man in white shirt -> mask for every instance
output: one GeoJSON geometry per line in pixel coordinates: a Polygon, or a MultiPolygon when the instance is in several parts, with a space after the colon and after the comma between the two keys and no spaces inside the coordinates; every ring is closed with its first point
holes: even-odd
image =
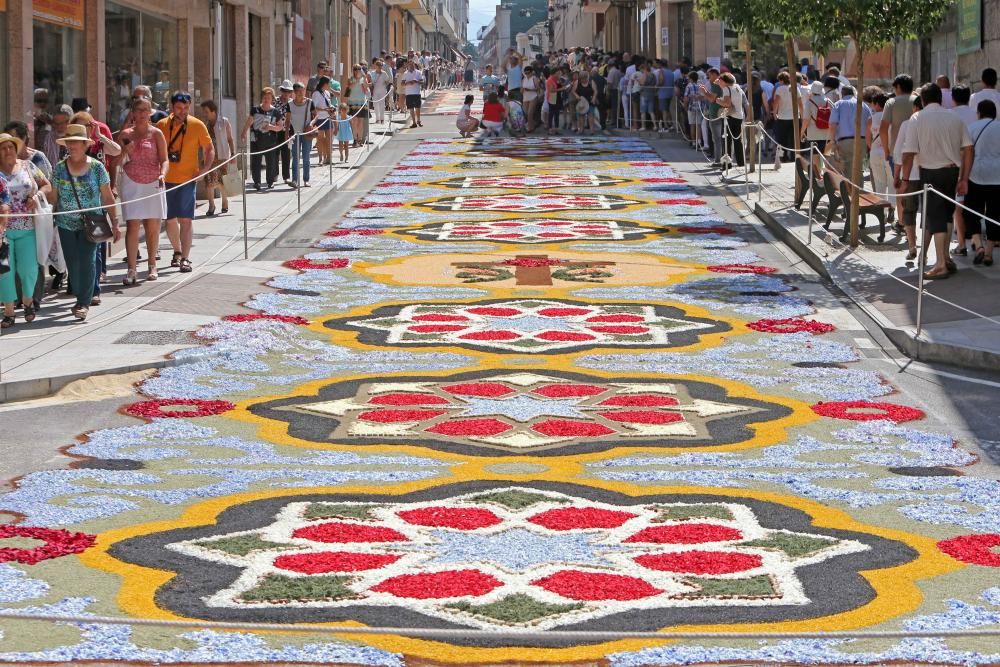
{"type": "Polygon", "coordinates": [[[410,113],[411,121],[411,128],[415,128],[422,125],[421,118],[421,107],[422,103],[421,92],[421,88],[423,81],[423,77],[413,61],[409,61],[406,65],[406,71],[402,77],[406,106],[410,113]]]}
{"type": "Polygon", "coordinates": [[[996,89],[998,78],[997,71],[990,67],[983,70],[981,77],[983,88],[974,94],[970,101],[970,107],[974,109],[978,108],[978,103],[984,100],[991,100],[997,108],[1000,108],[1000,92],[996,89]]]}
{"type": "Polygon", "coordinates": [[[632,99],[633,85],[637,69],[632,57],[629,53],[625,53],[622,60],[628,64],[620,82],[620,87],[622,106],[624,113],[624,125],[625,129],[631,129],[633,117],[632,99]]]}
{"type": "MultiPolygon", "coordinates": [[[[957,115],[941,107],[941,89],[935,84],[927,84],[919,91],[924,108],[911,122],[903,149],[902,179],[908,180],[914,162],[920,167],[921,183],[950,198],[966,194],[973,157],[972,143],[965,125],[957,115]]],[[[935,265],[924,274],[925,279],[944,279],[957,268],[948,255],[948,245],[952,232],[952,224],[955,207],[954,202],[932,192],[927,195],[924,225],[928,233],[932,234],[935,247],[935,265]]]]}
{"type": "Polygon", "coordinates": [[[952,90],[952,99],[955,105],[949,110],[961,118],[965,124],[967,128],[977,120],[976,110],[969,106],[971,91],[967,86],[961,85],[957,85],[952,90]]]}

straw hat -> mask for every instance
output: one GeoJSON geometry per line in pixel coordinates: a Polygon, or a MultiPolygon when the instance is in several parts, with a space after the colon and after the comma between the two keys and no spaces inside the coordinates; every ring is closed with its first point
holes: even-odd
{"type": "Polygon", "coordinates": [[[576,112],[581,115],[588,113],[590,109],[590,105],[587,99],[581,97],[578,101],[576,105],[576,112]]]}
{"type": "Polygon", "coordinates": [[[87,129],[85,126],[76,124],[69,124],[66,129],[66,133],[63,137],[56,139],[56,143],[63,146],[67,146],[67,142],[84,141],[89,145],[93,144],[93,140],[88,135],[87,129]]]}
{"type": "Polygon", "coordinates": [[[2,133],[0,136],[0,145],[4,144],[9,142],[14,144],[16,149],[17,154],[20,154],[24,147],[22,140],[17,137],[7,133],[2,133]]]}
{"type": "Polygon", "coordinates": [[[825,88],[822,82],[816,81],[811,84],[810,89],[811,94],[816,95],[823,95],[825,91],[825,88]]]}

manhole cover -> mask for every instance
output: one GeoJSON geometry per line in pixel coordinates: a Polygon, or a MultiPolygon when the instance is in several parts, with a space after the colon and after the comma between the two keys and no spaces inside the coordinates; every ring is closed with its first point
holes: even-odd
{"type": "Polygon", "coordinates": [[[165,345],[188,344],[198,344],[202,342],[196,337],[192,331],[182,330],[153,330],[149,331],[131,331],[113,342],[114,344],[131,345],[165,345]]]}

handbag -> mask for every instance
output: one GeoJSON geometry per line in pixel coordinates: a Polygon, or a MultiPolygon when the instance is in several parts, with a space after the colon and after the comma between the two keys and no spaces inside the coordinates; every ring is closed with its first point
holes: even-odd
{"type": "MultiPolygon", "coordinates": [[[[114,230],[105,209],[94,211],[89,211],[82,213],[84,226],[83,230],[86,240],[92,243],[99,244],[112,240],[114,236],[114,230]]],[[[63,162],[63,166],[74,193],[78,209],[83,209],[74,178],[70,173],[67,165],[63,162]]]]}
{"type": "Polygon", "coordinates": [[[10,271],[11,269],[9,261],[9,246],[5,239],[0,245],[0,275],[4,274],[10,271]]]}

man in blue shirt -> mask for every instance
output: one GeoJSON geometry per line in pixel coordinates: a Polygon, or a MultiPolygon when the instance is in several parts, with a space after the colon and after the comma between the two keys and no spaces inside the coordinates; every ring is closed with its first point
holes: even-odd
{"type": "Polygon", "coordinates": [[[501,83],[499,78],[493,74],[493,69],[492,65],[487,65],[485,75],[480,80],[480,90],[482,91],[484,104],[491,93],[497,92],[498,87],[501,83]]]}
{"type": "Polygon", "coordinates": [[[518,102],[522,101],[522,92],[521,90],[523,78],[523,71],[520,59],[517,53],[512,53],[508,58],[505,64],[507,77],[507,89],[509,98],[518,102]]]}
{"type": "MultiPolygon", "coordinates": [[[[834,158],[839,162],[841,174],[849,175],[852,168],[854,155],[855,123],[858,102],[853,86],[846,85],[841,88],[841,98],[832,108],[829,129],[834,158]]],[[[862,102],[862,115],[861,138],[867,136],[867,127],[871,124],[872,116],[870,108],[862,102]]],[[[865,151],[865,142],[860,141],[861,150],[865,151]]]]}

